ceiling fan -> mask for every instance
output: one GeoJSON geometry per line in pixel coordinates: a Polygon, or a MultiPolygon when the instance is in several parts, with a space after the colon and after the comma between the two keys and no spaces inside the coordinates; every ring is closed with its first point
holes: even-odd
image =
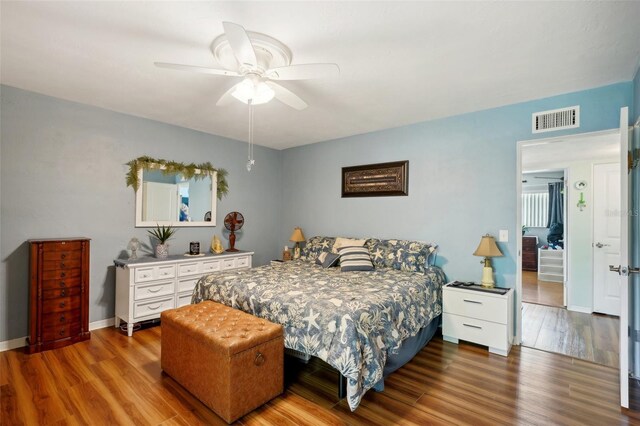
{"type": "Polygon", "coordinates": [[[161,62],[154,62],[159,67],[232,77],[243,77],[242,81],[236,84],[224,93],[215,105],[222,106],[229,104],[235,98],[246,104],[255,105],[266,103],[275,98],[294,109],[301,110],[307,107],[307,103],[294,93],[273,81],[294,80],[301,80],[337,76],[340,71],[338,65],[331,63],[291,64],[292,53],[284,44],[273,38],[263,34],[247,31],[240,25],[229,22],[223,22],[224,33],[213,41],[211,48],[214,56],[225,69],[221,69],[161,62]]]}

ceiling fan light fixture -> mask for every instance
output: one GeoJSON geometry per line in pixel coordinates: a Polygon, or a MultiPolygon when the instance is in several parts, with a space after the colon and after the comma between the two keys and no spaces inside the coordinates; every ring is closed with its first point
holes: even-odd
{"type": "Polygon", "coordinates": [[[242,82],[238,84],[232,94],[233,97],[248,105],[250,100],[252,105],[257,105],[266,103],[272,100],[275,94],[274,90],[272,89],[262,81],[256,83],[250,78],[245,78],[242,82]]]}

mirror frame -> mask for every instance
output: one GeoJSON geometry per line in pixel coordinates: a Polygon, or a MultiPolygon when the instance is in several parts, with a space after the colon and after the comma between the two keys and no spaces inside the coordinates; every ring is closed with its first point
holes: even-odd
{"type": "MultiPolygon", "coordinates": [[[[136,192],[135,207],[135,227],[155,227],[159,225],[178,227],[216,227],[217,192],[217,171],[210,175],[212,184],[211,193],[211,221],[194,221],[190,222],[172,221],[144,221],[142,217],[143,187],[143,178],[144,168],[140,168],[138,171],[138,181],[140,182],[140,186],[136,192]]],[[[162,170],[167,168],[164,166],[154,166],[150,169],[162,170]]],[[[204,174],[201,170],[197,169],[195,174],[204,174]]]]}

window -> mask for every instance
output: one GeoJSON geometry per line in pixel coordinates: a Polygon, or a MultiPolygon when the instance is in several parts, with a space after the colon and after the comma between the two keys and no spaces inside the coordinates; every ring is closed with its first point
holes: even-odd
{"type": "Polygon", "coordinates": [[[522,193],[522,225],[528,227],[547,227],[548,212],[549,196],[548,192],[539,192],[535,193],[522,193]]]}

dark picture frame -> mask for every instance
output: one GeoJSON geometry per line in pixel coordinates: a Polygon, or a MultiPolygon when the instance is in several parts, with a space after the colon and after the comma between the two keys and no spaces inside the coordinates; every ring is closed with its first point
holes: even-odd
{"type": "Polygon", "coordinates": [[[342,167],[342,197],[368,197],[391,196],[408,196],[409,160],[401,161],[346,167],[342,167]]]}

